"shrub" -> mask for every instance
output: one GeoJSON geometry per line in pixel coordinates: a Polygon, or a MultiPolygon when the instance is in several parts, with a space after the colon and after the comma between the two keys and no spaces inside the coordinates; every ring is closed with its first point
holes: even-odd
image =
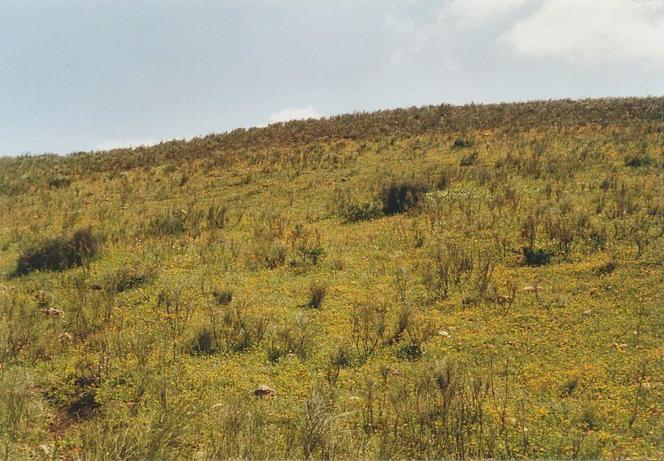
{"type": "Polygon", "coordinates": [[[215,337],[214,331],[208,327],[201,327],[195,332],[190,344],[190,350],[192,354],[209,355],[214,354],[218,349],[218,343],[215,337]]]}
{"type": "Polygon", "coordinates": [[[143,270],[139,268],[123,267],[115,272],[107,275],[104,280],[103,286],[106,291],[112,293],[119,293],[134,289],[148,282],[152,279],[153,275],[151,272],[143,270]]]}
{"type": "Polygon", "coordinates": [[[610,254],[607,259],[594,269],[594,273],[598,275],[606,275],[612,273],[617,267],[617,261],[614,255],[610,254]]]}
{"type": "Polygon", "coordinates": [[[442,300],[447,298],[452,287],[459,287],[472,271],[474,262],[472,256],[465,246],[455,241],[450,241],[433,249],[430,261],[424,263],[423,283],[431,299],[436,300],[442,300]]]}
{"type": "Polygon", "coordinates": [[[407,344],[400,348],[396,355],[399,357],[408,360],[417,360],[422,356],[424,343],[430,340],[435,335],[435,324],[421,311],[416,312],[412,311],[409,315],[408,323],[404,330],[407,336],[408,340],[407,344]]]}
{"type": "Polygon", "coordinates": [[[212,206],[208,208],[207,215],[207,220],[209,228],[214,228],[223,229],[227,225],[228,221],[228,211],[227,207],[223,205],[217,206],[212,206]]]}
{"type": "Polygon", "coordinates": [[[186,228],[185,217],[186,219],[185,213],[181,211],[168,210],[163,212],[162,212],[152,218],[148,223],[147,230],[150,235],[160,236],[169,235],[175,235],[183,233],[186,228]]]}
{"type": "Polygon", "coordinates": [[[274,269],[285,264],[287,253],[287,248],[280,242],[277,241],[272,243],[260,243],[254,248],[252,256],[252,261],[256,266],[270,269],[274,269]]]}
{"type": "Polygon", "coordinates": [[[210,420],[205,429],[198,435],[207,438],[204,455],[205,459],[267,459],[275,456],[275,450],[274,441],[270,439],[271,422],[265,412],[265,407],[247,396],[241,394],[227,393],[220,404],[214,405],[210,420]]]}
{"type": "Polygon", "coordinates": [[[155,309],[157,310],[158,316],[164,320],[171,334],[174,339],[180,337],[187,329],[194,312],[195,306],[191,298],[185,291],[186,287],[179,284],[170,284],[159,290],[156,301],[155,309]]]}
{"type": "Polygon", "coordinates": [[[282,239],[284,232],[285,220],[278,214],[272,214],[264,213],[255,217],[253,232],[253,240],[254,244],[250,257],[250,268],[255,269],[261,267],[269,269],[274,269],[282,265],[286,262],[287,252],[287,248],[282,239]]]}
{"type": "Polygon", "coordinates": [[[321,236],[319,230],[315,227],[312,231],[301,224],[296,224],[291,230],[288,235],[288,240],[292,250],[299,258],[291,261],[291,265],[295,266],[300,265],[316,265],[320,261],[324,254],[324,250],[321,241],[321,236]]]}
{"type": "Polygon", "coordinates": [[[654,163],[653,158],[643,152],[642,154],[636,154],[628,155],[625,159],[625,165],[632,168],[647,167],[654,163]]]}
{"type": "Polygon", "coordinates": [[[68,187],[71,183],[71,181],[68,177],[61,174],[55,174],[48,179],[48,184],[49,188],[57,189],[60,188],[64,188],[68,187]]]}
{"type": "Polygon", "coordinates": [[[522,251],[523,251],[524,261],[527,266],[542,266],[547,264],[551,261],[552,253],[545,249],[541,249],[530,247],[524,247],[522,251]]]}
{"type": "Polygon", "coordinates": [[[226,311],[223,318],[220,334],[221,338],[227,349],[233,352],[242,352],[249,349],[254,346],[258,345],[264,338],[268,325],[269,321],[266,316],[259,314],[252,315],[248,313],[243,309],[237,308],[226,311]]]}
{"type": "Polygon", "coordinates": [[[324,284],[315,282],[310,286],[309,293],[309,299],[307,305],[308,307],[317,309],[321,307],[327,293],[327,286],[324,284]]]}
{"type": "Polygon", "coordinates": [[[475,164],[477,160],[479,155],[477,151],[473,151],[471,152],[466,154],[460,159],[459,164],[459,165],[464,167],[471,166],[475,164]]]}
{"type": "Polygon", "coordinates": [[[70,238],[60,237],[49,239],[36,246],[26,249],[18,258],[14,275],[18,276],[25,275],[37,270],[60,271],[88,264],[100,249],[100,239],[92,233],[90,229],[83,229],[75,232],[70,238]]]}
{"type": "Polygon", "coordinates": [[[351,327],[351,339],[359,356],[363,359],[365,359],[374,352],[377,347],[383,340],[386,328],[386,314],[387,310],[384,306],[367,303],[356,304],[351,311],[350,319],[351,327]]]}
{"type": "Polygon", "coordinates": [[[303,456],[304,459],[329,459],[334,458],[330,452],[337,439],[335,436],[338,417],[332,411],[332,405],[320,392],[314,391],[305,402],[305,410],[301,424],[300,430],[303,456]]]}
{"type": "Polygon", "coordinates": [[[422,197],[427,191],[427,187],[421,183],[410,181],[402,181],[394,181],[384,186],[380,194],[380,200],[382,204],[382,210],[385,215],[392,215],[405,212],[417,205],[422,197]]]}
{"type": "Polygon", "coordinates": [[[398,313],[395,328],[395,330],[389,339],[387,343],[396,343],[402,340],[404,334],[409,327],[412,321],[413,317],[414,311],[411,305],[404,303],[398,313]]]}
{"type": "Polygon", "coordinates": [[[457,138],[453,141],[452,145],[452,149],[461,149],[469,147],[473,145],[472,141],[461,138],[457,138]]]}
{"type": "Polygon", "coordinates": [[[23,459],[16,453],[12,454],[12,446],[28,437],[35,428],[40,418],[40,410],[32,382],[29,375],[21,369],[10,367],[2,367],[0,371],[0,440],[2,444],[3,455],[4,459],[23,459]]]}
{"type": "Polygon", "coordinates": [[[375,219],[381,217],[383,214],[383,210],[381,206],[373,202],[367,202],[369,203],[353,204],[349,204],[340,211],[340,215],[344,222],[349,223],[353,223],[375,219]]]}
{"type": "Polygon", "coordinates": [[[397,357],[401,359],[412,361],[418,360],[422,355],[422,351],[419,345],[413,343],[409,343],[400,348],[397,352],[397,357]]]}
{"type": "Polygon", "coordinates": [[[312,323],[306,316],[301,315],[297,315],[293,321],[288,321],[279,326],[272,334],[271,343],[267,351],[268,361],[271,363],[276,363],[284,356],[290,354],[294,354],[303,360],[309,356],[315,345],[314,341],[316,332],[312,323]]]}
{"type": "Polygon", "coordinates": [[[577,388],[579,383],[578,378],[573,377],[564,381],[559,387],[559,395],[564,398],[564,397],[568,397],[572,395],[577,388]]]}
{"type": "Polygon", "coordinates": [[[341,344],[329,355],[326,373],[326,378],[329,384],[333,386],[335,385],[338,379],[341,369],[348,367],[352,364],[352,352],[349,346],[345,344],[341,344]]]}
{"type": "Polygon", "coordinates": [[[221,306],[230,304],[233,298],[233,294],[232,290],[228,289],[221,289],[219,290],[215,289],[212,293],[214,299],[217,304],[221,306]]]}

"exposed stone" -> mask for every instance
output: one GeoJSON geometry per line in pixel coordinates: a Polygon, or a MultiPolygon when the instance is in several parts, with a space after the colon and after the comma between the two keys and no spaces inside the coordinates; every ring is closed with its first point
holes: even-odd
{"type": "Polygon", "coordinates": [[[276,396],[276,391],[272,388],[264,384],[259,385],[254,391],[254,395],[261,398],[271,398],[276,396]]]}
{"type": "Polygon", "coordinates": [[[541,286],[533,285],[528,285],[530,286],[525,286],[522,290],[522,291],[527,292],[536,292],[542,289],[542,287],[541,286]]]}
{"type": "Polygon", "coordinates": [[[73,340],[74,339],[72,334],[67,332],[63,332],[63,333],[59,335],[59,341],[63,343],[68,344],[72,342],[73,340]]]}
{"type": "Polygon", "coordinates": [[[64,315],[64,311],[55,308],[49,307],[50,308],[42,309],[42,311],[46,316],[53,317],[63,317],[64,315]]]}

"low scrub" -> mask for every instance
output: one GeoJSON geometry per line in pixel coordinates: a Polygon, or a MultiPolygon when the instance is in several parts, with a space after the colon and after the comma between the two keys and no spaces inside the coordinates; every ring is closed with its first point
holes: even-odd
{"type": "Polygon", "coordinates": [[[174,210],[169,210],[160,213],[152,218],[147,224],[147,233],[154,236],[177,235],[185,232],[186,228],[186,213],[174,210]]]}
{"type": "Polygon", "coordinates": [[[625,165],[632,168],[647,167],[651,166],[654,163],[653,158],[646,154],[634,154],[626,156],[625,161],[625,165]]]}
{"type": "Polygon", "coordinates": [[[295,355],[303,360],[307,359],[311,354],[315,346],[316,329],[308,317],[301,315],[297,315],[293,320],[287,321],[275,328],[271,335],[271,341],[267,351],[267,357],[269,362],[274,364],[278,362],[285,356],[291,354],[295,355]]]}
{"type": "Polygon", "coordinates": [[[71,237],[58,237],[46,240],[35,246],[27,248],[18,258],[14,275],[19,276],[26,275],[34,271],[61,271],[89,263],[98,252],[101,245],[100,237],[95,236],[89,228],[76,231],[71,237]]]}
{"type": "Polygon", "coordinates": [[[545,249],[530,247],[523,247],[523,253],[524,261],[527,266],[541,266],[546,265],[550,263],[552,257],[552,253],[545,249]]]}
{"type": "Polygon", "coordinates": [[[120,293],[134,289],[149,282],[153,279],[154,275],[151,271],[136,267],[121,267],[120,269],[107,275],[104,279],[103,287],[107,292],[114,293],[120,293]]]}
{"type": "Polygon", "coordinates": [[[372,220],[383,216],[383,210],[380,204],[372,202],[366,202],[368,203],[348,204],[347,206],[340,210],[339,214],[343,221],[347,223],[353,223],[372,220]]]}
{"type": "Polygon", "coordinates": [[[423,183],[414,181],[398,180],[390,183],[383,187],[379,197],[382,204],[382,210],[385,215],[392,215],[405,212],[415,207],[427,191],[427,186],[423,183]]]}
{"type": "Polygon", "coordinates": [[[307,307],[313,308],[317,309],[321,307],[325,298],[327,294],[327,285],[321,283],[315,282],[310,286],[309,293],[309,299],[307,303],[307,307]]]}

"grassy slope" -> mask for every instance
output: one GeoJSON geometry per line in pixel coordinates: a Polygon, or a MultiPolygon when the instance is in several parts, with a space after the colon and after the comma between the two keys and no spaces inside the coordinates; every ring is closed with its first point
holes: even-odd
{"type": "Polygon", "coordinates": [[[87,267],[7,278],[1,282],[3,431],[10,454],[39,454],[39,443],[67,456],[160,456],[323,457],[660,457],[664,455],[664,347],[663,340],[664,98],[634,100],[566,101],[493,106],[433,107],[302,122],[110,153],[0,160],[0,272],[10,275],[22,250],[43,240],[89,226],[104,238],[103,250],[87,267]],[[364,361],[352,347],[350,315],[357,303],[387,306],[387,337],[401,308],[395,274],[404,274],[405,303],[414,309],[412,336],[431,322],[437,334],[422,344],[423,356],[409,361],[402,356],[409,336],[394,344],[382,344],[364,361]],[[452,240],[480,260],[484,257],[497,261],[488,294],[479,296],[474,271],[444,299],[431,299],[424,282],[437,248],[446,248],[452,240]],[[449,184],[407,212],[349,224],[339,217],[341,209],[372,201],[394,177],[432,185],[443,176],[449,184]],[[269,324],[262,342],[234,353],[223,340],[210,355],[189,353],[192,337],[235,308],[248,324],[264,317],[269,324]],[[447,397],[424,379],[446,363],[463,364],[465,371],[454,370],[467,395],[456,394],[454,405],[465,405],[473,379],[486,386],[481,429],[472,420],[452,435],[460,410],[456,406],[449,421],[440,416],[447,397]],[[271,364],[267,351],[279,345],[282,324],[297,333],[310,328],[314,338],[306,356],[287,354],[271,364]],[[530,213],[536,220],[535,246],[555,252],[551,263],[537,268],[522,264],[523,224],[530,213]],[[115,294],[110,279],[126,267],[150,276],[142,285],[115,294]],[[335,384],[327,380],[330,353],[347,342],[353,363],[342,369],[335,384]],[[230,221],[221,229],[193,217],[215,205],[226,205],[230,221]],[[317,264],[299,262],[296,243],[313,249],[317,232],[324,255],[317,264]],[[326,283],[328,291],[321,309],[304,308],[311,283],[326,283]],[[286,248],[286,262],[271,270],[256,263],[256,256],[286,248]],[[27,403],[18,425],[7,416],[10,389],[27,403]],[[185,228],[168,234],[153,218],[170,212],[185,228]],[[272,400],[254,400],[250,392],[264,382],[279,392],[272,400]],[[66,315],[47,319],[37,309],[40,295],[66,315]],[[215,306],[212,289],[231,288],[234,298],[229,306],[215,306]],[[573,239],[570,251],[561,251],[556,226],[568,227],[573,239]],[[176,299],[191,317],[165,312],[164,295],[176,299]],[[496,301],[516,286],[514,304],[508,310],[496,301]],[[309,239],[293,239],[295,224],[302,224],[309,239]],[[651,160],[645,166],[627,166],[633,157],[651,160]],[[454,148],[454,139],[473,141],[470,147],[454,148]],[[76,401],[83,402],[82,412],[71,410],[76,401]],[[522,289],[541,285],[537,295],[522,289]],[[477,151],[477,159],[459,165],[477,151]],[[26,342],[14,339],[25,331],[26,342]],[[64,176],[71,184],[56,184],[64,176]]]}

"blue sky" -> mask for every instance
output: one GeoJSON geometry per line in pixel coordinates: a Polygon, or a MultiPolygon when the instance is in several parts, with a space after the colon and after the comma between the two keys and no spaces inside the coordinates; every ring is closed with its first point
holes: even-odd
{"type": "Polygon", "coordinates": [[[425,104],[510,101],[557,98],[664,95],[664,0],[332,0],[0,0],[0,155],[104,149],[121,146],[155,143],[162,139],[183,138],[297,118],[425,104]]]}

